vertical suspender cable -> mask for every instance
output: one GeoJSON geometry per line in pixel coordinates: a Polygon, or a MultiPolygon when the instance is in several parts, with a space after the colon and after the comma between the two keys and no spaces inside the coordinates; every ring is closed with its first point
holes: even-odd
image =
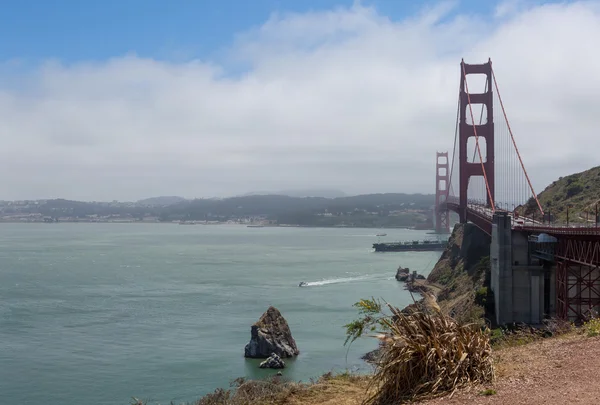
{"type": "Polygon", "coordinates": [[[496,90],[507,126],[513,144],[518,158],[524,174],[530,189],[541,213],[543,214],[544,212],[539,201],[537,196],[533,188],[530,180],[522,160],[511,129],[504,106],[502,101],[494,71],[491,65],[491,60],[490,65],[492,76],[496,90]]]}
{"type": "MultiPolygon", "coordinates": [[[[454,170],[454,166],[458,136],[459,121],[460,107],[460,86],[459,89],[459,96],[457,106],[457,113],[455,131],[454,143],[452,159],[452,165],[450,169],[449,183],[448,188],[448,193],[449,194],[452,184],[452,179],[454,170]]],[[[459,193],[460,191],[460,183],[459,185],[459,193]]],[[[448,194],[447,196],[446,198],[448,199],[448,194]]]]}

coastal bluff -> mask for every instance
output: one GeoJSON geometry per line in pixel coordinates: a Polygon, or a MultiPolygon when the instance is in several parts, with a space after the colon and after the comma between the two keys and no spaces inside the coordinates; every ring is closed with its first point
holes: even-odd
{"type": "Polygon", "coordinates": [[[460,321],[467,321],[482,320],[484,316],[489,314],[489,304],[493,301],[489,287],[490,265],[489,259],[491,238],[473,224],[456,224],[450,237],[447,247],[421,287],[425,290],[435,294],[438,302],[443,311],[460,321]]]}
{"type": "Polygon", "coordinates": [[[299,355],[299,350],[293,337],[291,331],[287,322],[279,310],[271,305],[264,314],[260,317],[258,321],[251,326],[251,338],[249,342],[245,347],[245,351],[244,356],[248,358],[269,358],[273,353],[282,358],[293,357],[299,355]]]}

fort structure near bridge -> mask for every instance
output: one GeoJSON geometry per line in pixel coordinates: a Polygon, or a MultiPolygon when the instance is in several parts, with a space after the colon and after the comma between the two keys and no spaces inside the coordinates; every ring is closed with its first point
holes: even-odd
{"type": "Polygon", "coordinates": [[[460,64],[461,74],[454,148],[450,163],[447,153],[437,153],[436,168],[436,231],[443,232],[449,229],[448,211],[456,212],[461,223],[471,222],[491,237],[490,260],[491,265],[490,286],[494,294],[496,322],[500,324],[518,323],[539,324],[546,318],[555,316],[571,321],[580,322],[600,313],[600,228],[597,221],[581,224],[549,222],[534,190],[520,154],[501,96],[491,60],[483,64],[460,64]],[[472,93],[473,85],[468,79],[474,74],[486,81],[481,93],[472,93]],[[524,217],[525,207],[533,207],[537,215],[524,217]],[[499,116],[494,119],[495,105],[499,116]]]}

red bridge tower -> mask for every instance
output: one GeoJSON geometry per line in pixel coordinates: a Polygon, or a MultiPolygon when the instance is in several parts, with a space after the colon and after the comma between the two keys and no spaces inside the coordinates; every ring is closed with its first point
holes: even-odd
{"type": "Polygon", "coordinates": [[[459,209],[460,223],[467,222],[466,214],[468,202],[468,185],[471,177],[480,176],[485,177],[487,196],[487,206],[494,208],[494,135],[492,77],[492,70],[491,60],[483,64],[467,64],[461,61],[460,100],[459,141],[459,188],[459,209]],[[470,74],[482,74],[486,76],[487,85],[484,93],[474,94],[470,93],[466,77],[470,74]],[[467,123],[467,115],[473,119],[473,104],[483,104],[486,108],[486,122],[474,123],[476,122],[467,123]],[[474,162],[468,162],[467,147],[470,137],[476,142],[477,157],[474,162]],[[485,154],[479,147],[485,138],[485,154]]]}
{"type": "Polygon", "coordinates": [[[449,213],[448,208],[444,205],[442,208],[441,204],[445,203],[448,195],[449,177],[449,169],[448,152],[437,152],[436,161],[436,188],[435,209],[436,233],[449,233],[449,213]]]}

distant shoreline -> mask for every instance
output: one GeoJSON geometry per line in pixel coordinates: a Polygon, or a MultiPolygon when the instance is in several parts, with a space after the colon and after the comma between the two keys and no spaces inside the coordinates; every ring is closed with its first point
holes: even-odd
{"type": "Polygon", "coordinates": [[[157,221],[72,221],[64,221],[50,222],[36,221],[0,220],[0,224],[21,224],[25,225],[38,224],[45,224],[49,225],[60,224],[155,224],[197,226],[233,226],[255,228],[314,228],[337,229],[401,229],[427,231],[433,231],[433,229],[417,229],[413,227],[405,226],[385,226],[381,227],[359,226],[334,226],[312,225],[295,225],[291,224],[287,225],[262,225],[258,226],[251,224],[225,223],[212,223],[206,224],[202,223],[190,224],[181,224],[177,222],[157,221]]]}

